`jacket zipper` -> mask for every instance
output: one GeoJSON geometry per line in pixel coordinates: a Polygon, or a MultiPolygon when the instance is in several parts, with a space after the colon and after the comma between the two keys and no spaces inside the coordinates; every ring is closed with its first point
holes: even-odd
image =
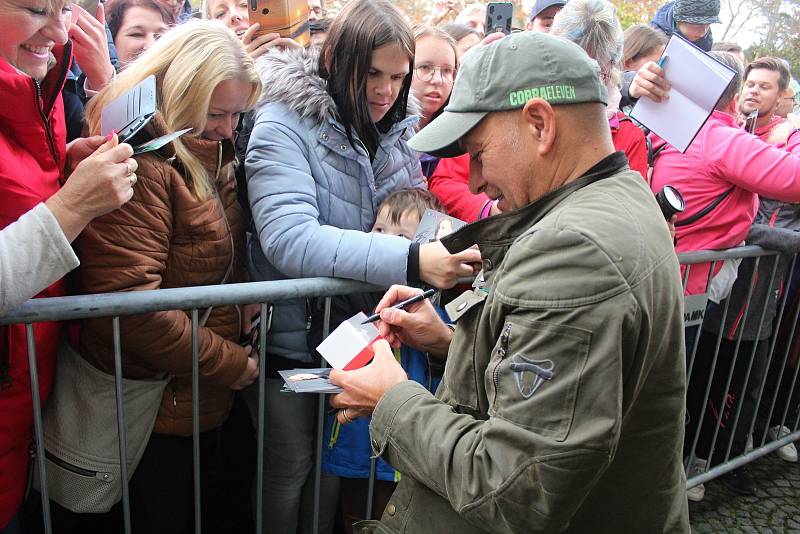
{"type": "Polygon", "coordinates": [[[498,350],[498,355],[499,359],[493,370],[493,383],[495,395],[492,408],[496,405],[499,385],[499,369],[508,352],[510,332],[512,327],[512,323],[506,323],[500,339],[500,347],[498,350]]]}
{"type": "Polygon", "coordinates": [[[51,155],[55,164],[58,165],[58,160],[50,122],[47,116],[43,110],[44,103],[43,101],[40,81],[33,79],[36,96],[36,107],[45,126],[46,134],[47,139],[51,155]]]}
{"type": "Polygon", "coordinates": [[[70,463],[58,457],[46,450],[45,451],[45,457],[50,461],[62,468],[75,474],[89,478],[95,478],[103,481],[110,482],[112,477],[109,474],[83,468],[70,463]]]}

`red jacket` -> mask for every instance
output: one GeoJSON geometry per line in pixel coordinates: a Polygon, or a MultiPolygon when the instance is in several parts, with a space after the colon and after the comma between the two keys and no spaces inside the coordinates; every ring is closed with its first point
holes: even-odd
{"type": "MultiPolygon", "coordinates": [[[[62,180],[66,155],[66,132],[61,90],[64,84],[71,59],[71,47],[67,45],[52,50],[59,60],[39,85],[0,58],[0,178],[0,228],[5,228],[39,203],[45,201],[57,191],[62,180]]],[[[6,526],[19,509],[26,481],[33,417],[26,338],[24,325],[0,326],[0,365],[8,363],[7,381],[0,387],[0,507],[0,529],[6,526]]],[[[34,326],[39,383],[42,402],[47,398],[52,384],[56,352],[61,330],[60,323],[39,323],[34,326]]],[[[41,292],[37,297],[51,297],[64,295],[64,282],[58,281],[41,292]]]]}
{"type": "Polygon", "coordinates": [[[609,120],[612,136],[612,141],[616,150],[624,152],[628,159],[631,170],[639,172],[646,181],[648,174],[648,162],[646,140],[643,131],[632,122],[627,116],[619,111],[616,116],[609,120]]]}
{"type": "Polygon", "coordinates": [[[465,154],[454,158],[442,158],[428,181],[428,188],[443,204],[449,215],[467,222],[473,222],[479,220],[482,211],[491,200],[485,193],[476,195],[471,193],[468,188],[469,174],[469,155],[465,154]]]}

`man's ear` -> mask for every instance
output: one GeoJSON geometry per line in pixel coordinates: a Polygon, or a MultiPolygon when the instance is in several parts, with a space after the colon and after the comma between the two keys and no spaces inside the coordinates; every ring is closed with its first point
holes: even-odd
{"type": "Polygon", "coordinates": [[[555,145],[556,133],[556,127],[555,114],[553,108],[546,100],[539,98],[534,98],[527,102],[522,111],[522,118],[528,131],[536,142],[537,150],[540,155],[545,155],[551,151],[555,145]]]}

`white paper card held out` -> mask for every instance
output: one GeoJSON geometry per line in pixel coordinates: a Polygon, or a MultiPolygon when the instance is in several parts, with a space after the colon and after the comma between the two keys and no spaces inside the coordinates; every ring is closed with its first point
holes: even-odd
{"type": "Polygon", "coordinates": [[[371,323],[361,324],[367,317],[362,311],[340,324],[316,349],[333,368],[345,370],[357,369],[367,364],[373,358],[372,344],[380,338],[377,328],[371,323]]]}

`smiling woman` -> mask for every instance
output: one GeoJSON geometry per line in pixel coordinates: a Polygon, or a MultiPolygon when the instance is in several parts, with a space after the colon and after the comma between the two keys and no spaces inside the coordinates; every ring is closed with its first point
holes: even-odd
{"type": "MultiPolygon", "coordinates": [[[[157,87],[157,114],[143,130],[150,139],[186,128],[194,130],[154,152],[137,155],[140,179],[132,203],[92,223],[81,238],[80,251],[83,264],[79,285],[85,293],[114,292],[244,282],[244,220],[233,177],[233,133],[240,115],[253,107],[261,86],[252,61],[236,34],[219,23],[195,20],[171,29],[117,76],[115,81],[91,100],[86,115],[90,131],[99,132],[101,108],[152,74],[157,87]]],[[[183,532],[192,520],[192,502],[164,497],[191,494],[191,477],[182,478],[192,461],[191,364],[192,360],[191,317],[181,310],[121,318],[122,344],[126,359],[123,371],[127,378],[140,379],[161,375],[173,376],[164,392],[152,434],[130,484],[133,528],[142,532],[183,532]]],[[[231,306],[218,306],[208,310],[199,325],[199,353],[201,372],[200,438],[202,443],[203,485],[214,486],[214,474],[223,471],[213,447],[232,404],[234,391],[252,383],[259,369],[250,349],[237,343],[250,324],[249,310],[231,306]]],[[[86,320],[81,324],[80,355],[98,369],[113,372],[113,335],[108,321],[86,320]]]]}
{"type": "MultiPolygon", "coordinates": [[[[55,297],[65,294],[64,275],[79,263],[69,244],[91,219],[115,209],[131,198],[136,163],[130,158],[131,146],[97,138],[79,139],[67,147],[62,91],[71,59],[72,44],[67,42],[67,27],[71,21],[68,4],[41,0],[0,0],[0,167],[0,310],[8,311],[32,296],[55,297]],[[10,241],[9,236],[17,236],[16,244],[10,241]]],[[[33,416],[25,328],[24,324],[0,327],[0,445],[0,532],[4,531],[16,513],[24,491],[33,416]]],[[[42,403],[47,399],[53,382],[55,357],[62,326],[54,322],[36,325],[33,331],[42,403]]]]}

